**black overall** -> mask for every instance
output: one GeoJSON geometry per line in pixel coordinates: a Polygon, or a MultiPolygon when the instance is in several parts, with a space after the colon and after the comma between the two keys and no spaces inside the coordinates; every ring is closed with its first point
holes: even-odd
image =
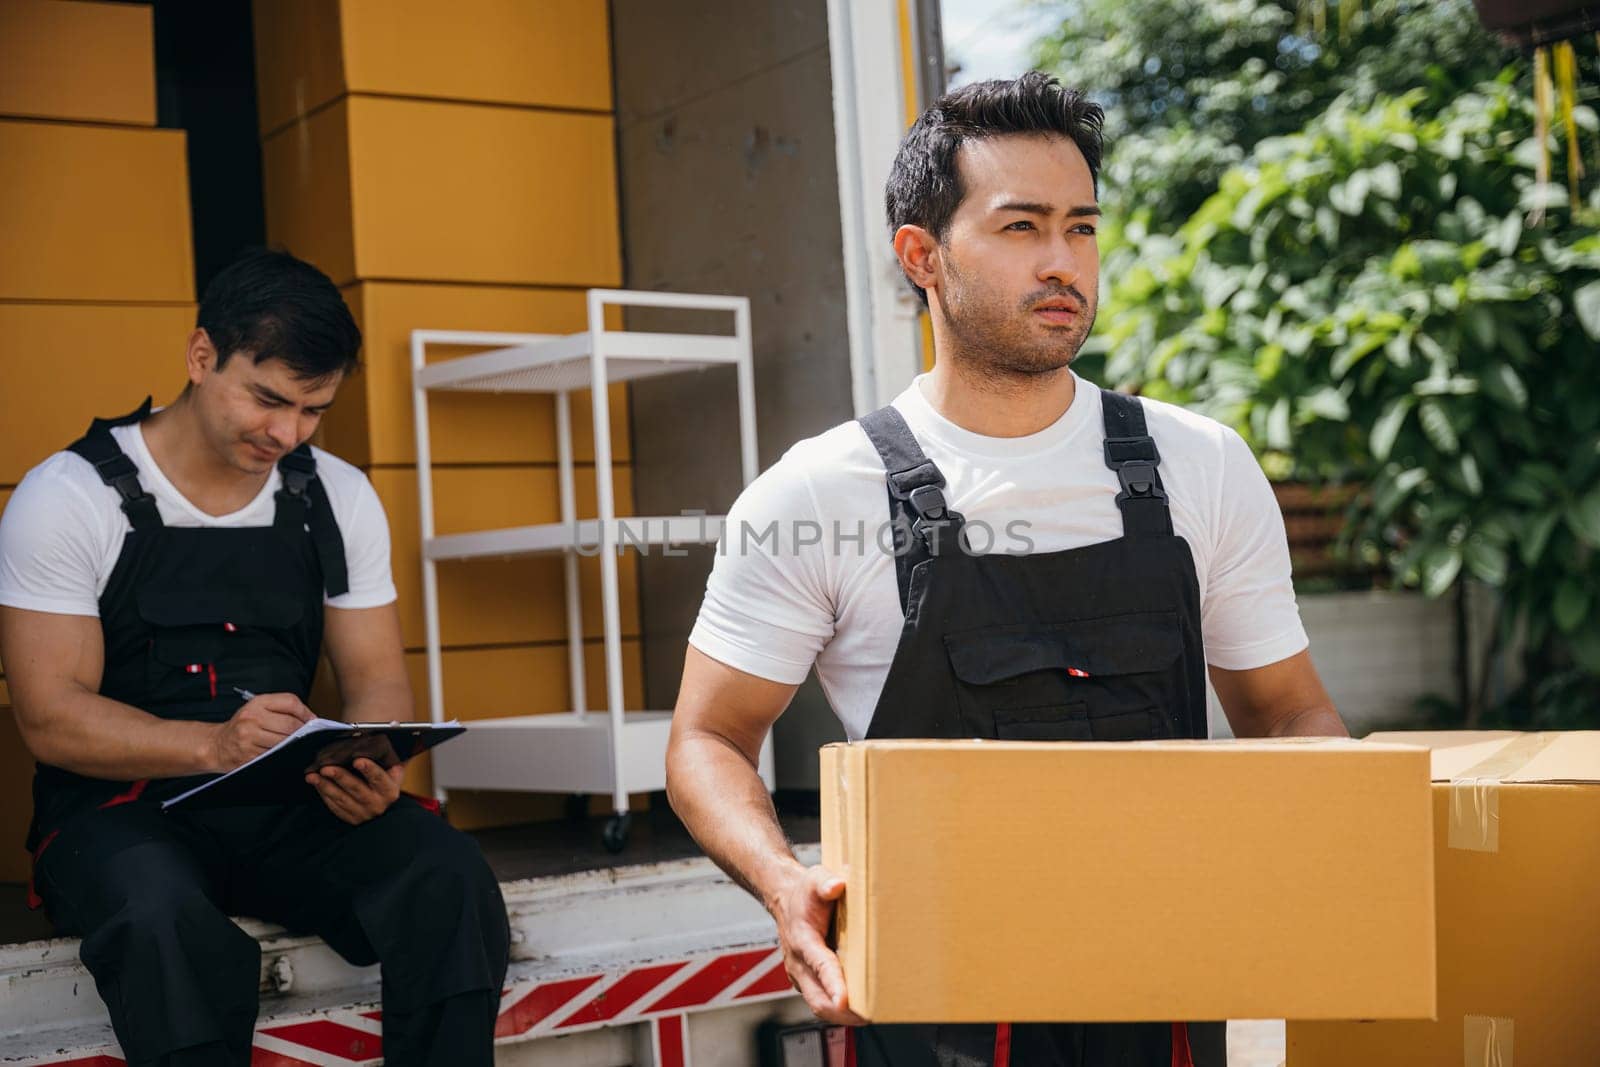
{"type": "MultiPolygon", "coordinates": [[[[866,738],[976,738],[1042,741],[1117,741],[1208,736],[1199,588],[1188,544],[1174,533],[1158,470],[1159,456],[1138,400],[1104,391],[1105,460],[1119,477],[1124,537],[1075,549],[1027,555],[971,554],[961,540],[964,518],[946,505],[944,478],[895,409],[887,406],[859,420],[885,465],[904,626],[866,738]]],[[[1191,1062],[1183,1047],[1186,1037],[1194,1067],[1223,1067],[1225,1056],[1223,1024],[1064,1024],[870,1026],[857,1032],[858,1061],[865,1067],[974,1067],[1008,1061],[1017,1067],[1174,1067],[1191,1062]]]]}
{"type": "MultiPolygon", "coordinates": [[[[497,882],[474,843],[408,797],[358,828],[336,819],[308,785],[303,797],[268,806],[163,813],[158,804],[199,779],[120,782],[91,778],[40,763],[34,781],[35,811],[29,841],[40,899],[60,932],[81,934],[80,958],[94,976],[129,1064],[248,1064],[257,1006],[260,946],[227,917],[245,913],[321,936],[352,964],[383,963],[383,1048],[388,1063],[488,1064],[510,936],[497,882]]],[[[306,445],[283,458],[273,526],[169,528],[109,429],[148,417],[150,402],[119,420],[98,420],[72,447],[120,497],[131,527],[99,603],[105,654],[100,694],[170,720],[223,722],[243,705],[234,688],[308,696],[322,645],[324,595],[337,596],[348,589],[343,541],[306,445]]]]}

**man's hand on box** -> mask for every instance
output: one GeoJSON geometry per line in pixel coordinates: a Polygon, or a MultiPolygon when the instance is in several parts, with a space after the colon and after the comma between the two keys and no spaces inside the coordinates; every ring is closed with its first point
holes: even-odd
{"type": "Polygon", "coordinates": [[[331,765],[306,775],[306,782],[314,787],[329,810],[340,819],[352,825],[358,825],[380,815],[396,802],[401,792],[400,785],[404,772],[404,765],[397,765],[386,770],[373,760],[361,758],[354,761],[353,770],[331,765]]]}
{"type": "Polygon", "coordinates": [[[218,773],[230,771],[275,746],[315,717],[303,702],[293,693],[269,693],[253,697],[212,733],[206,762],[212,771],[218,773]]]}
{"type": "Polygon", "coordinates": [[[826,936],[836,903],[844,894],[845,880],[819,865],[799,870],[780,889],[768,905],[776,923],[790,981],[801,994],[812,1011],[823,1021],[840,1025],[862,1025],[865,1021],[849,1010],[842,967],[837,956],[827,945],[826,936]]]}

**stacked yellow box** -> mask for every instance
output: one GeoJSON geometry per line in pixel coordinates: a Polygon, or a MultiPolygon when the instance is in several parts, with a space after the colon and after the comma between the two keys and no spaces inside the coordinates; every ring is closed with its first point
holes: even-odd
{"type": "Polygon", "coordinates": [[[1373,734],[1369,741],[1414,743],[1432,749],[1433,830],[1438,958],[1437,1022],[1289,1023],[1287,1067],[1408,1067],[1434,1064],[1473,1067],[1562,1067],[1600,1063],[1600,1027],[1595,1024],[1595,997],[1600,988],[1600,914],[1594,889],[1600,870],[1600,732],[1544,733],[1464,732],[1373,734]]]}
{"type": "MultiPolygon", "coordinates": [[[[29,468],[76,437],[93,414],[117,415],[151,393],[169,397],[181,387],[181,343],[193,323],[193,272],[185,141],[182,131],[156,129],[152,11],[148,5],[9,0],[0,5],[0,356],[6,368],[0,400],[0,505],[29,468]]],[[[29,817],[31,768],[15,732],[7,691],[1,688],[0,746],[6,772],[0,775],[0,841],[19,846],[29,817]]],[[[26,859],[20,847],[0,847],[0,880],[26,878],[26,859]]]]}
{"type": "MultiPolygon", "coordinates": [[[[607,5],[597,0],[469,0],[444,6],[429,0],[257,0],[254,17],[269,239],[316,263],[340,284],[365,333],[364,371],[347,384],[325,423],[323,445],[367,469],[389,513],[405,638],[419,700],[426,694],[409,333],[418,328],[569,334],[585,327],[584,289],[621,284],[607,5]]],[[[569,710],[559,559],[447,564],[440,574],[446,712],[461,719],[569,710]]],[[[440,533],[554,520],[557,513],[553,404],[545,397],[442,394],[430,398],[437,526],[440,533]]],[[[549,799],[452,793],[452,818],[465,826],[557,813],[549,799]]],[[[642,698],[634,570],[622,561],[625,679],[633,707],[642,698]]],[[[594,496],[587,395],[573,398],[580,511],[594,496]]],[[[612,394],[618,509],[626,513],[631,497],[625,396],[619,387],[612,394]]],[[[586,631],[599,638],[597,567],[585,566],[586,631]]],[[[589,658],[589,693],[604,693],[598,645],[589,658]]]]}

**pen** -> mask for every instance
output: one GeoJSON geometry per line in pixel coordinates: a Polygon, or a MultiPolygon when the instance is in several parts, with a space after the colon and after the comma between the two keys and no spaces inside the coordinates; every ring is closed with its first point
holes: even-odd
{"type": "Polygon", "coordinates": [[[235,686],[233,688],[235,693],[242,699],[247,702],[256,698],[256,694],[246,689],[235,686]]]}

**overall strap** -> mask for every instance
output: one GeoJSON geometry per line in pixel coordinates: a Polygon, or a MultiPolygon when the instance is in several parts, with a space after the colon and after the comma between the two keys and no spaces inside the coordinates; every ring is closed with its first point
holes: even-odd
{"type": "Polygon", "coordinates": [[[142,486],[134,463],[122,450],[110,433],[111,428],[138,423],[149,417],[153,400],[148,396],[136,411],[120,417],[109,419],[95,418],[84,435],[67,448],[91,463],[104,484],[113,488],[121,498],[121,506],[135,531],[161,527],[162,523],[155,500],[142,486]]]}
{"type": "Polygon", "coordinates": [[[1118,476],[1122,489],[1115,500],[1122,514],[1125,537],[1172,535],[1173,531],[1168,501],[1157,469],[1160,459],[1156,444],[1148,432],[1141,402],[1138,398],[1102,389],[1106,463],[1118,476]]]}
{"type": "Polygon", "coordinates": [[[903,611],[908,608],[908,594],[912,570],[925,559],[959,552],[964,517],[949,508],[943,492],[947,482],[937,467],[923,452],[901,414],[891,404],[868,414],[858,420],[884,464],[894,539],[897,582],[903,611]]]}
{"type": "Polygon", "coordinates": [[[322,571],[325,590],[330,598],[349,592],[348,577],[343,540],[321,481],[316,477],[316,465],[309,444],[303,444],[278,461],[283,484],[275,495],[276,507],[274,525],[281,531],[292,536],[303,529],[309,532],[322,571]]]}

